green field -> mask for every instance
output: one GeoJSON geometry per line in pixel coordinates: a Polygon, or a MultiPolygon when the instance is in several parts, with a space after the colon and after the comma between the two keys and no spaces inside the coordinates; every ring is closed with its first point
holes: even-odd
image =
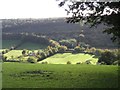
{"type": "MultiPolygon", "coordinates": [[[[33,50],[40,49],[44,49],[48,46],[47,45],[39,44],[30,42],[26,42],[24,43],[18,47],[17,46],[17,50],[26,49],[33,50]]],[[[3,40],[2,43],[2,49],[10,49],[12,45],[13,46],[16,46],[20,44],[21,42],[21,40],[3,40]]]]}
{"type": "MultiPolygon", "coordinates": [[[[70,60],[71,64],[75,64],[79,62],[84,63],[88,60],[91,60],[90,62],[92,63],[90,64],[96,65],[96,64],[98,60],[98,58],[94,58],[93,59],[94,55],[85,54],[81,53],[77,54],[67,53],[63,53],[65,54],[56,54],[43,60],[37,63],[47,62],[46,61],[50,64],[66,64],[68,60],[69,62],[70,60]]],[[[12,60],[13,57],[14,60],[18,60],[18,58],[17,57],[22,55],[22,50],[13,50],[11,51],[10,51],[4,55],[7,56],[7,60],[12,60]]],[[[25,57],[22,59],[27,60],[28,57],[25,57]]],[[[39,50],[34,50],[36,52],[39,50]]]]}
{"type": "Polygon", "coordinates": [[[21,41],[19,40],[2,40],[2,48],[4,49],[8,48],[7,49],[12,47],[10,46],[18,46],[16,45],[20,44],[21,41]]]}
{"type": "Polygon", "coordinates": [[[38,44],[29,42],[25,42],[27,43],[23,43],[20,47],[16,48],[19,50],[20,49],[26,49],[33,50],[40,49],[44,49],[48,46],[46,45],[38,44]]]}
{"type": "Polygon", "coordinates": [[[95,65],[97,63],[98,59],[99,58],[94,58],[93,59],[94,55],[91,55],[82,53],[76,54],[68,53],[64,53],[62,54],[56,54],[52,56],[47,58],[48,59],[43,59],[45,60],[38,62],[41,63],[47,61],[48,63],[53,64],[66,64],[68,60],[69,61],[73,64],[76,64],[78,62],[82,62],[83,63],[87,60],[91,60],[91,63],[95,65]]]}
{"type": "Polygon", "coordinates": [[[12,50],[10,51],[4,55],[8,57],[8,58],[12,56],[16,57],[22,55],[22,50],[12,50]]]}
{"type": "Polygon", "coordinates": [[[21,55],[22,55],[22,50],[14,50],[10,51],[7,53],[3,55],[7,56],[8,57],[6,58],[11,60],[12,58],[11,59],[12,55],[14,59],[18,60],[18,58],[17,57],[21,55]]]}
{"type": "MultiPolygon", "coordinates": [[[[117,88],[118,86],[118,66],[108,65],[96,65],[98,61],[98,58],[93,57],[96,55],[85,54],[83,53],[74,54],[70,53],[62,53],[64,54],[58,53],[39,62],[35,64],[27,63],[26,62],[29,56],[22,56],[22,58],[21,58],[24,62],[17,63],[13,62],[4,62],[2,66],[2,82],[3,88],[117,88]],[[91,64],[86,64],[85,65],[86,61],[90,61],[91,64]],[[48,64],[40,64],[43,62],[48,62],[48,64]],[[68,61],[72,62],[70,63],[72,64],[67,64],[68,61]],[[79,62],[83,64],[75,64],[79,62]]],[[[44,45],[40,45],[38,44],[25,42],[16,49],[18,50],[12,50],[5,54],[3,55],[7,56],[7,60],[19,60],[18,56],[20,56],[22,55],[22,51],[23,49],[27,49],[31,51],[37,52],[39,48],[40,49],[44,49],[48,46],[44,45]]],[[[4,47],[8,47],[9,46],[14,45],[14,42],[11,42],[11,44],[7,43],[4,47]]],[[[16,46],[19,42],[16,41],[16,46]]],[[[0,52],[2,51],[1,49],[0,52]]]]}
{"type": "Polygon", "coordinates": [[[3,76],[2,74],[3,80],[3,88],[117,88],[118,86],[118,68],[117,66],[97,65],[70,65],[48,64],[37,64],[19,63],[3,63],[3,76]]]}
{"type": "MultiPolygon", "coordinates": [[[[20,60],[17,58],[22,55],[22,51],[24,50],[12,50],[7,53],[3,55],[6,56],[7,56],[7,60],[12,60],[12,59],[16,60],[20,60]],[[12,56],[13,56],[13,57],[12,58],[12,56]]],[[[21,59],[26,60],[28,59],[28,57],[24,57],[21,59]]],[[[37,52],[39,50],[34,50],[34,52],[37,52]]]]}

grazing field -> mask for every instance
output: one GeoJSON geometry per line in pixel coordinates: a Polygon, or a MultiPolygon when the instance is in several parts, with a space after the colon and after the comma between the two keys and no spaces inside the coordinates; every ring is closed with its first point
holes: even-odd
{"type": "Polygon", "coordinates": [[[38,62],[41,63],[46,61],[51,64],[66,64],[68,60],[69,62],[70,60],[71,64],[76,64],[78,62],[84,63],[85,62],[88,60],[90,60],[91,64],[95,64],[94,65],[97,63],[98,59],[99,58],[94,58],[93,59],[94,55],[91,55],[82,53],[76,54],[68,53],[65,53],[61,54],[56,54],[43,60],[43,61],[38,62]]]}
{"type": "Polygon", "coordinates": [[[117,88],[118,86],[118,66],[96,65],[70,65],[48,64],[37,64],[19,63],[3,63],[3,76],[2,74],[3,80],[3,88],[117,88]]]}
{"type": "MultiPolygon", "coordinates": [[[[71,64],[75,64],[79,62],[82,63],[84,63],[88,60],[90,60],[91,64],[96,65],[96,64],[98,60],[98,58],[94,58],[94,55],[91,55],[82,53],[76,54],[69,53],[65,53],[61,54],[60,53],[56,54],[43,60],[38,62],[39,63],[46,62],[46,61],[50,64],[67,64],[68,60],[69,62],[70,60],[71,64]]],[[[11,51],[10,51],[4,55],[7,56],[7,60],[19,60],[19,58],[18,57],[22,55],[22,50],[13,50],[11,51]]],[[[27,60],[28,57],[24,57],[21,59],[26,60],[27,60]]],[[[37,52],[39,50],[34,50],[34,52],[37,52]]]]}
{"type": "Polygon", "coordinates": [[[38,44],[29,42],[25,42],[27,43],[23,43],[21,46],[17,48],[18,50],[21,49],[27,49],[32,50],[39,49],[43,49],[47,47],[47,45],[38,44]]]}
{"type": "MultiPolygon", "coordinates": [[[[15,49],[22,50],[20,49],[25,49],[34,50],[37,49],[44,49],[48,46],[47,45],[39,44],[30,42],[26,42],[24,43],[15,49]]],[[[5,48],[10,49],[11,47],[12,46],[16,46],[20,44],[21,42],[21,40],[3,40],[2,43],[2,49],[7,49],[5,48]]]]}
{"type": "Polygon", "coordinates": [[[10,46],[18,46],[16,45],[20,44],[21,41],[19,40],[2,40],[2,47],[3,49],[10,48],[12,47],[10,46]]]}
{"type": "MultiPolygon", "coordinates": [[[[19,58],[17,57],[22,56],[22,51],[24,50],[12,50],[7,53],[3,55],[6,56],[7,56],[7,60],[19,60],[19,58]]],[[[28,59],[28,55],[27,57],[22,57],[21,59],[26,61],[28,59]]],[[[37,52],[39,50],[34,50],[34,52],[37,52]]]]}
{"type": "Polygon", "coordinates": [[[18,60],[18,58],[17,57],[21,55],[22,55],[22,50],[11,50],[13,51],[9,51],[9,52],[3,55],[7,56],[7,59],[11,60],[12,59],[18,60]]]}

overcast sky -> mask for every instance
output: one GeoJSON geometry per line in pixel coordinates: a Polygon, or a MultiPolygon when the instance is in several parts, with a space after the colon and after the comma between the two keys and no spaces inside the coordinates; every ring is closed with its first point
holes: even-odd
{"type": "Polygon", "coordinates": [[[57,3],[56,0],[0,0],[0,19],[13,18],[43,18],[58,17],[65,17],[66,15],[66,13],[63,8],[59,8],[57,3]]]}

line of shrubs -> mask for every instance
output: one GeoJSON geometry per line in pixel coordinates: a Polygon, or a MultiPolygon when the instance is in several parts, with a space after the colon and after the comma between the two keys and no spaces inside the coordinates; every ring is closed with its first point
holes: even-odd
{"type": "MultiPolygon", "coordinates": [[[[120,51],[117,49],[112,50],[104,49],[97,49],[93,47],[91,48],[86,47],[86,48],[82,46],[77,46],[74,48],[72,53],[82,53],[95,55],[98,59],[98,64],[114,65],[119,65],[120,63],[120,51]]],[[[31,53],[29,53],[29,50],[25,50],[25,48],[22,52],[22,54],[25,58],[25,56],[29,56],[30,57],[26,60],[31,63],[35,63],[44,59],[57,53],[64,53],[68,48],[65,46],[60,45],[59,43],[53,40],[50,40],[50,44],[51,42],[50,47],[49,45],[46,49],[42,50],[38,50],[38,51],[36,54],[34,51],[31,53]]],[[[2,57],[3,61],[7,61],[7,57],[2,55],[2,57]]],[[[4,52],[7,53],[9,50],[6,49],[4,52]]],[[[22,62],[22,60],[19,61],[22,62]]],[[[22,57],[17,57],[20,58],[22,57]]],[[[10,60],[13,61],[15,60],[10,60]]]]}
{"type": "Polygon", "coordinates": [[[79,46],[77,46],[73,49],[75,50],[71,53],[82,53],[95,55],[98,59],[98,64],[111,65],[120,65],[120,50],[118,49],[111,50],[105,49],[97,49],[93,47],[91,48],[86,48],[79,46]]]}
{"type": "Polygon", "coordinates": [[[34,55],[36,56],[28,56],[30,57],[26,60],[31,63],[35,63],[39,61],[42,61],[43,59],[47,59],[46,58],[51,56],[59,52],[59,53],[63,53],[66,49],[67,51],[67,47],[63,46],[55,47],[48,46],[45,50],[41,51],[39,51],[34,55]]]}
{"type": "Polygon", "coordinates": [[[4,54],[8,53],[10,50],[11,49],[6,49],[4,50],[0,53],[4,54]]]}
{"type": "MultiPolygon", "coordinates": [[[[84,62],[78,62],[75,64],[92,64],[91,61],[92,60],[87,60],[84,62]]],[[[66,64],[72,64],[72,62],[71,61],[67,61],[66,64]]]]}

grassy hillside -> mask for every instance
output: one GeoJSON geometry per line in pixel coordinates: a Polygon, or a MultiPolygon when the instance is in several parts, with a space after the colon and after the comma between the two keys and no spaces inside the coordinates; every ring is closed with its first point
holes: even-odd
{"type": "MultiPolygon", "coordinates": [[[[56,54],[43,60],[37,63],[47,62],[46,61],[50,64],[67,64],[68,60],[69,62],[70,60],[71,64],[75,64],[79,62],[82,63],[84,63],[88,60],[92,60],[90,62],[92,63],[90,64],[96,65],[96,64],[98,60],[98,58],[94,58],[94,55],[84,54],[83,53],[77,54],[66,53],[62,54],[56,54]]],[[[18,57],[22,55],[22,50],[11,50],[13,51],[9,51],[9,52],[3,55],[7,56],[7,60],[19,60],[19,58],[18,57]]],[[[25,62],[27,60],[29,56],[25,57],[20,58],[23,59],[25,62]]],[[[36,52],[39,50],[34,50],[36,52]]]]}
{"type": "Polygon", "coordinates": [[[118,67],[116,66],[109,66],[103,65],[105,66],[99,65],[101,66],[91,65],[59,65],[53,64],[55,65],[47,64],[37,64],[13,63],[3,63],[3,76],[2,74],[3,80],[3,88],[117,88],[118,86],[118,67]]]}
{"type": "MultiPolygon", "coordinates": [[[[22,56],[22,51],[24,50],[13,50],[11,51],[7,52],[9,53],[4,54],[4,56],[7,56],[7,60],[15,60],[15,61],[20,59],[17,57],[22,56]]],[[[24,57],[20,58],[24,61],[26,61],[27,60],[29,56],[24,57]]],[[[31,52],[33,51],[36,52],[39,50],[29,50],[31,52]]]]}
{"type": "Polygon", "coordinates": [[[37,49],[44,49],[48,46],[46,45],[44,45],[35,43],[29,42],[25,42],[27,43],[24,43],[16,49],[19,49],[17,50],[24,49],[34,50],[37,49]]]}
{"type": "Polygon", "coordinates": [[[68,24],[66,23],[64,18],[59,18],[57,19],[4,19],[2,20],[3,24],[3,32],[12,32],[16,33],[25,32],[43,33],[56,32],[56,31],[59,32],[63,32],[67,30],[68,31],[72,31],[76,30],[79,31],[79,25],[77,24],[68,24]]]}
{"type": "Polygon", "coordinates": [[[3,55],[7,56],[7,59],[12,60],[12,55],[13,57],[13,59],[19,60],[18,59],[17,57],[21,55],[22,55],[22,50],[11,50],[13,51],[9,51],[9,52],[3,55]]]}
{"type": "Polygon", "coordinates": [[[29,50],[43,49],[47,47],[47,45],[43,45],[43,44],[32,43],[32,42],[24,42],[24,43],[20,44],[21,43],[21,40],[9,40],[9,39],[8,40],[2,40],[2,47],[3,49],[10,49],[13,45],[14,47],[17,46],[17,48],[16,48],[17,50],[22,50],[22,49],[29,49],[29,50]],[[20,45],[19,44],[20,44],[20,45]]]}
{"type": "Polygon", "coordinates": [[[2,40],[2,47],[3,49],[10,48],[13,46],[15,46],[19,45],[21,41],[19,40],[2,40]]]}
{"type": "Polygon", "coordinates": [[[67,64],[67,61],[69,61],[73,64],[76,64],[78,62],[82,62],[83,63],[87,61],[87,60],[91,60],[91,63],[95,65],[97,63],[98,59],[97,58],[93,58],[94,55],[84,54],[83,53],[77,54],[65,53],[63,54],[56,54],[53,56],[46,58],[48,59],[43,59],[45,60],[38,62],[41,63],[47,61],[48,63],[53,64],[67,64]]]}
{"type": "Polygon", "coordinates": [[[106,47],[113,48],[118,46],[114,45],[110,39],[110,36],[107,35],[102,33],[103,29],[104,29],[107,27],[102,24],[100,25],[96,28],[91,28],[87,25],[82,26],[81,27],[79,23],[75,24],[73,24],[69,23],[69,24],[65,22],[65,18],[60,18],[56,19],[6,19],[2,20],[3,22],[3,33],[9,33],[7,32],[14,33],[20,33],[25,32],[41,34],[45,35],[50,38],[57,40],[69,38],[75,38],[79,40],[80,37],[79,36],[82,30],[84,31],[82,32],[84,35],[85,36],[83,40],[84,42],[94,47],[103,48],[108,48],[106,47]]]}

